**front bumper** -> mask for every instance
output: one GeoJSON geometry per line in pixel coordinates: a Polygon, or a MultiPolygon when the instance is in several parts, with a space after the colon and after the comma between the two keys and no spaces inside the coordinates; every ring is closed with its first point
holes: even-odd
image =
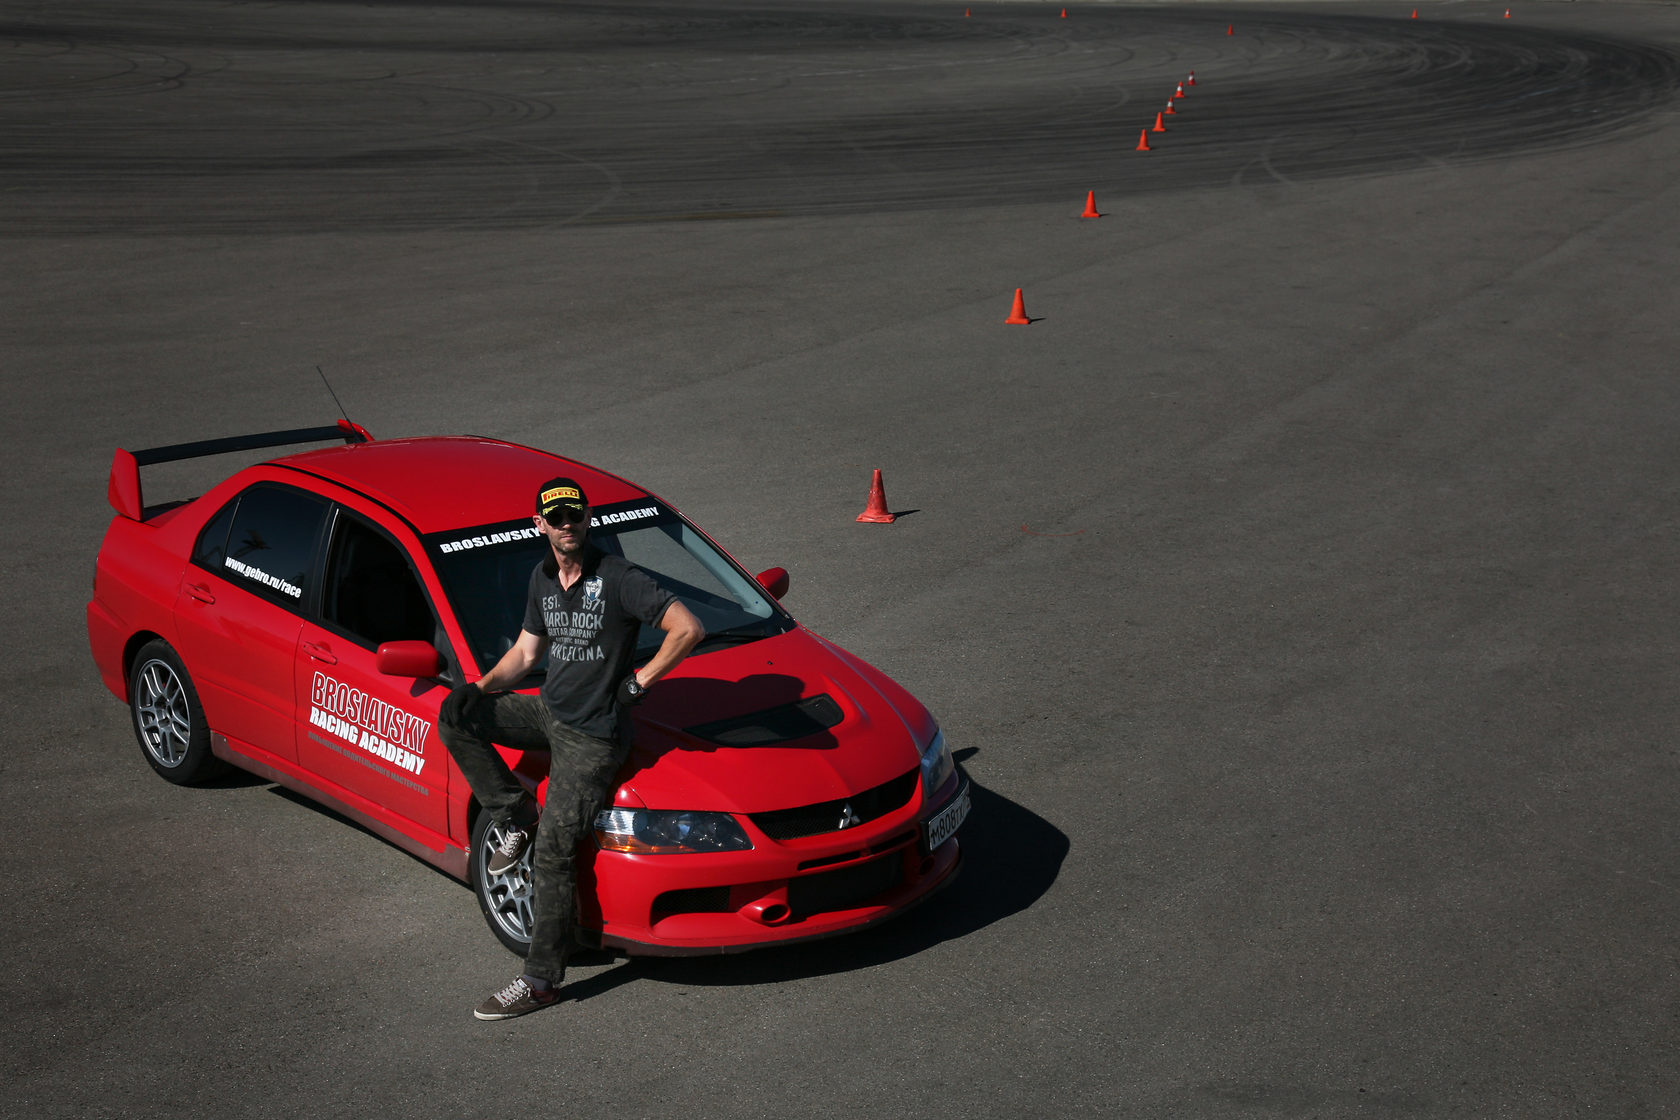
{"type": "Polygon", "coordinates": [[[906,912],[954,880],[962,862],[959,837],[953,836],[931,852],[922,850],[926,823],[968,793],[968,779],[959,769],[938,803],[928,809],[917,807],[852,829],[779,842],[750,829],[755,849],[731,853],[652,856],[600,851],[593,862],[592,889],[580,891],[582,925],[598,932],[599,945],[635,955],[681,956],[740,952],[853,932],[906,912]],[[593,914],[585,901],[592,895],[599,908],[593,914]]]}

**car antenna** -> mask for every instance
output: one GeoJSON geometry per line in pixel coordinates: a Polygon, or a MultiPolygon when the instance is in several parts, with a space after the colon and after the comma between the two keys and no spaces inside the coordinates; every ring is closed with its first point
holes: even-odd
{"type": "Polygon", "coordinates": [[[339,409],[341,417],[348,423],[354,423],[350,421],[346,411],[337,397],[323,371],[321,366],[317,364],[316,368],[335,404],[339,409]]]}

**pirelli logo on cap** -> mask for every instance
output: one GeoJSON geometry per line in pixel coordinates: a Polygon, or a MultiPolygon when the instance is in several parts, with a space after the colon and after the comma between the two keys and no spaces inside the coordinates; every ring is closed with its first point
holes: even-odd
{"type": "Polygon", "coordinates": [[[569,506],[586,509],[589,503],[580,483],[570,477],[558,476],[544,481],[539,487],[536,509],[537,515],[545,517],[559,508],[569,506]]]}

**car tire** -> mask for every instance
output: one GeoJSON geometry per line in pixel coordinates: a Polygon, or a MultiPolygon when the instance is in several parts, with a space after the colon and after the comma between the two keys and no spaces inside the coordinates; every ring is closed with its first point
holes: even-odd
{"type": "Polygon", "coordinates": [[[225,765],[212,754],[209,729],[195,688],[176,652],[162,639],[151,641],[141,648],[132,663],[129,680],[129,701],[135,733],[147,761],[160,776],[173,783],[184,785],[200,782],[225,770],[225,765]]]}
{"type": "Polygon", "coordinates": [[[502,838],[502,829],[489,812],[480,811],[473,827],[470,842],[469,872],[471,883],[482,913],[493,934],[509,951],[523,959],[529,949],[532,920],[532,847],[528,847],[517,863],[501,875],[491,875],[486,867],[493,851],[502,838]]]}

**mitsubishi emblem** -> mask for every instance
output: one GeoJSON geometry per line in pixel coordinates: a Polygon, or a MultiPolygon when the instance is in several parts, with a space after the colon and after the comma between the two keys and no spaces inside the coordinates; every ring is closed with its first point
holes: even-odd
{"type": "Polygon", "coordinates": [[[849,827],[862,823],[862,818],[856,814],[849,802],[843,805],[841,818],[836,830],[843,830],[849,827]]]}

